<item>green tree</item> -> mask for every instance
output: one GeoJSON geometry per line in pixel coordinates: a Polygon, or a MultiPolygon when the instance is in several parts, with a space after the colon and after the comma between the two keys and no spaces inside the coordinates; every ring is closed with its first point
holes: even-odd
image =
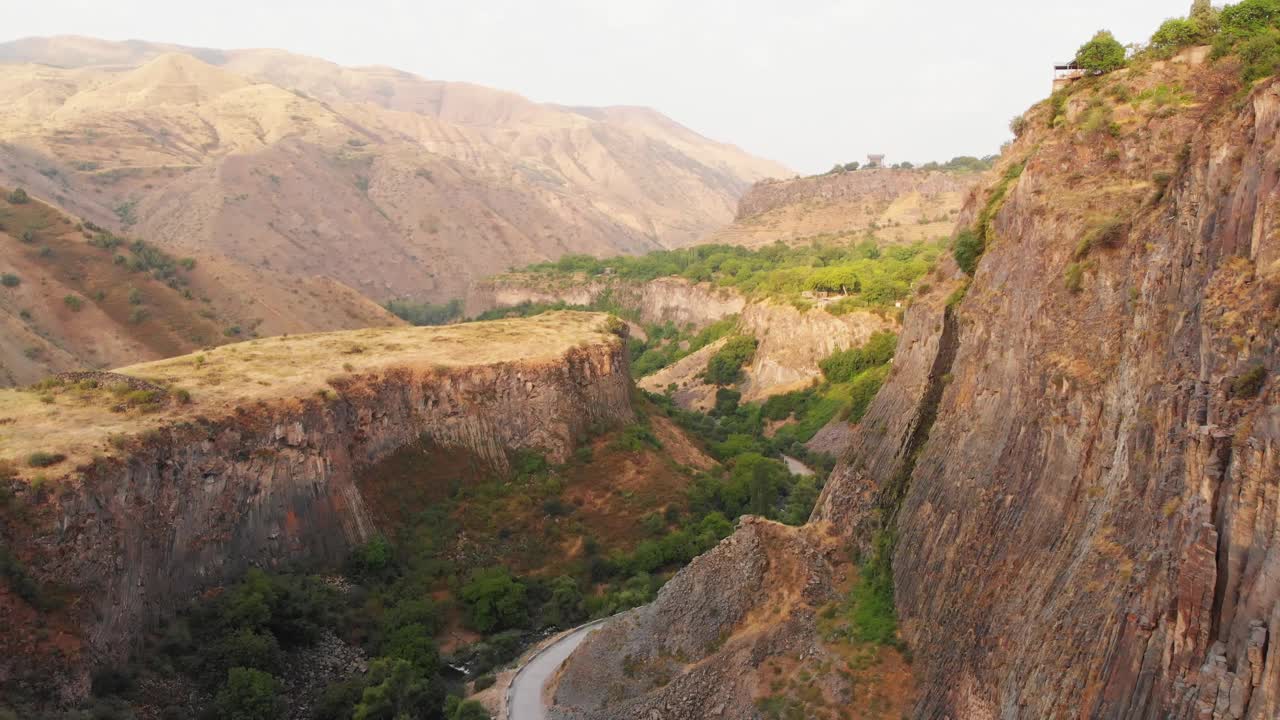
{"type": "Polygon", "coordinates": [[[10,288],[20,286],[21,280],[17,275],[9,273],[0,274],[0,285],[10,288]]]}
{"type": "Polygon", "coordinates": [[[1080,47],[1075,58],[1076,62],[1082,69],[1096,73],[1105,73],[1120,69],[1126,65],[1126,52],[1124,46],[1119,43],[1110,31],[1101,30],[1091,40],[1080,47]]]}
{"type": "Polygon", "coordinates": [[[801,526],[807,522],[819,495],[819,491],[815,477],[810,476],[799,478],[789,493],[781,518],[782,522],[795,526],[801,526]]]}
{"type": "Polygon", "coordinates": [[[849,382],[865,371],[889,362],[893,358],[896,348],[897,336],[890,332],[880,332],[872,335],[862,347],[848,349],[834,353],[818,363],[828,380],[834,383],[842,383],[849,382]]]}
{"type": "Polygon", "coordinates": [[[7,196],[8,202],[12,204],[26,204],[29,200],[29,196],[25,189],[19,187],[10,192],[7,196]]]}
{"type": "Polygon", "coordinates": [[[550,582],[551,596],[542,608],[542,619],[545,624],[560,627],[568,627],[580,621],[586,617],[585,600],[575,579],[563,574],[550,582]]]}
{"type": "Polygon", "coordinates": [[[352,716],[353,720],[394,720],[438,717],[444,698],[443,688],[432,678],[424,677],[416,667],[408,661],[396,658],[381,658],[370,663],[369,674],[369,684],[363,691],[360,702],[356,705],[352,716]]]}
{"type": "Polygon", "coordinates": [[[279,670],[281,656],[277,640],[269,633],[256,631],[249,628],[242,628],[234,633],[223,637],[215,645],[210,661],[210,669],[217,674],[221,675],[231,668],[246,668],[270,673],[279,670]]]}
{"type": "Polygon", "coordinates": [[[1150,44],[1153,49],[1162,50],[1174,50],[1204,42],[1208,37],[1208,32],[1203,27],[1193,20],[1176,18],[1166,20],[1151,38],[1150,44]]]}
{"type": "Polygon", "coordinates": [[[491,716],[479,702],[463,700],[455,696],[450,696],[446,699],[445,708],[445,720],[491,720],[491,716]]]}
{"type": "Polygon", "coordinates": [[[465,700],[452,694],[444,702],[444,720],[492,720],[488,711],[480,703],[473,700],[465,700]]]}
{"type": "Polygon", "coordinates": [[[737,336],[732,338],[714,355],[709,359],[705,374],[705,380],[712,385],[726,386],[734,384],[742,379],[742,369],[754,356],[758,344],[756,338],[749,336],[737,336]]]}
{"type": "Polygon", "coordinates": [[[226,684],[216,697],[214,703],[218,718],[225,720],[275,720],[282,715],[284,708],[278,694],[278,683],[272,675],[255,669],[237,667],[229,669],[226,684]]]}
{"type": "Polygon", "coordinates": [[[382,644],[382,653],[388,657],[409,662],[424,676],[432,676],[439,672],[441,664],[440,658],[432,638],[432,631],[423,624],[413,623],[402,626],[391,632],[382,644]]]}
{"type": "Polygon", "coordinates": [[[1190,20],[1200,28],[1205,39],[1218,31],[1220,26],[1220,13],[1212,4],[1211,0],[1194,0],[1189,16],[1190,20]]]}
{"type": "Polygon", "coordinates": [[[527,621],[527,593],[525,585],[511,575],[510,571],[501,565],[473,572],[469,580],[460,591],[468,623],[475,630],[485,633],[519,627],[527,621]]]}
{"type": "Polygon", "coordinates": [[[953,247],[953,257],[962,271],[971,276],[975,273],[978,262],[985,249],[984,245],[978,234],[969,229],[960,232],[953,247]]]}

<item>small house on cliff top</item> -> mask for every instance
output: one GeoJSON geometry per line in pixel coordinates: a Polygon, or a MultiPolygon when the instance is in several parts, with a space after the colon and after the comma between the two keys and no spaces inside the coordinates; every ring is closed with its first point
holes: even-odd
{"type": "Polygon", "coordinates": [[[1076,80],[1084,76],[1086,72],[1075,60],[1065,63],[1059,63],[1054,65],[1054,72],[1053,91],[1055,92],[1067,86],[1076,80]]]}

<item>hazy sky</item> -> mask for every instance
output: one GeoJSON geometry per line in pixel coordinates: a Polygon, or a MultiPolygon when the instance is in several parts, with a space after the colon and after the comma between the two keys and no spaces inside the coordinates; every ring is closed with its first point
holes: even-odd
{"type": "Polygon", "coordinates": [[[1050,92],[1052,62],[1071,58],[1076,48],[1098,28],[1111,28],[1122,42],[1144,41],[1164,18],[1187,13],[1191,0],[915,0],[484,0],[201,0],[35,0],[9,3],[0,30],[2,41],[28,35],[81,34],[120,40],[134,38],[222,48],[273,47],[323,57],[341,64],[386,64],[435,79],[464,80],[518,92],[539,101],[586,105],[629,104],[652,106],[697,131],[806,172],[825,170],[837,161],[862,160],[868,152],[887,152],[889,159],[918,161],[994,153],[1008,136],[1008,120],[1050,92]]]}

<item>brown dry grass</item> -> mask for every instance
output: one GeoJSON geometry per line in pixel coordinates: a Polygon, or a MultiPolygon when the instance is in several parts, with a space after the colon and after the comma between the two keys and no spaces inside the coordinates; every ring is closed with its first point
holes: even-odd
{"type": "Polygon", "coordinates": [[[348,374],[377,374],[392,368],[454,368],[512,362],[541,362],[555,359],[579,345],[617,341],[608,331],[605,315],[577,312],[555,312],[524,320],[507,320],[440,327],[396,327],[268,338],[224,346],[199,353],[122,368],[117,372],[189,390],[195,401],[189,405],[168,404],[156,412],[113,412],[108,403],[87,400],[72,392],[51,395],[31,389],[0,391],[0,460],[13,460],[24,466],[29,454],[40,451],[65,453],[69,460],[49,470],[49,474],[64,473],[96,453],[110,454],[108,438],[117,434],[134,435],[188,418],[221,416],[246,403],[309,397],[329,391],[327,379],[348,374]]]}

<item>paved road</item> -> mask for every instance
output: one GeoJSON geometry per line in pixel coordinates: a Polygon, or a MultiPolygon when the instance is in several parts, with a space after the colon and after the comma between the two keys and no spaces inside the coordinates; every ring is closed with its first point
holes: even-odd
{"type": "Polygon", "coordinates": [[[560,666],[582,642],[585,638],[601,626],[596,622],[582,627],[569,633],[553,644],[544,649],[522,668],[513,681],[507,696],[508,707],[507,720],[546,720],[546,710],[542,697],[542,692],[548,681],[560,666]]]}

